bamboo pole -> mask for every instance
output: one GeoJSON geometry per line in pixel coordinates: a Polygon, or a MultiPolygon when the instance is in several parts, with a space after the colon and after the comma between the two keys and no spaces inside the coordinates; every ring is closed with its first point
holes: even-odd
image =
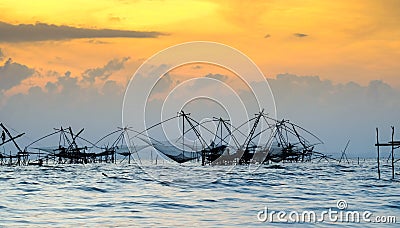
{"type": "Polygon", "coordinates": [[[392,151],[391,151],[392,167],[392,179],[394,179],[395,175],[394,160],[394,130],[395,132],[394,126],[390,127],[392,128],[392,138],[391,145],[392,151]]]}
{"type": "Polygon", "coordinates": [[[379,145],[379,132],[378,128],[376,128],[376,132],[377,148],[377,157],[378,173],[378,179],[382,178],[381,177],[380,172],[380,153],[379,148],[380,150],[379,145]]]}

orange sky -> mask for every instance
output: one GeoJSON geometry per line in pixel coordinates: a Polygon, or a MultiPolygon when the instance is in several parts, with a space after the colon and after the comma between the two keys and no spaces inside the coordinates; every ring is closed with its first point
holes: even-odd
{"type": "MultiPolygon", "coordinates": [[[[112,59],[116,58],[131,57],[125,70],[112,77],[124,84],[144,59],[167,47],[184,42],[198,40],[205,40],[223,43],[238,49],[253,59],[267,77],[273,77],[280,73],[291,73],[301,75],[318,75],[322,78],[341,83],[352,81],[365,85],[371,80],[380,79],[400,88],[400,0],[348,0],[326,1],[314,0],[258,1],[131,1],[125,0],[55,1],[26,1],[4,0],[0,3],[0,21],[17,25],[22,23],[33,24],[37,22],[83,28],[156,31],[168,34],[157,38],[102,38],[31,42],[1,42],[0,47],[7,58],[10,57],[15,61],[33,68],[42,73],[53,70],[62,73],[69,70],[74,75],[79,75],[87,69],[102,66],[112,59]]],[[[55,78],[42,76],[24,81],[25,83],[42,84],[55,78]]]]}

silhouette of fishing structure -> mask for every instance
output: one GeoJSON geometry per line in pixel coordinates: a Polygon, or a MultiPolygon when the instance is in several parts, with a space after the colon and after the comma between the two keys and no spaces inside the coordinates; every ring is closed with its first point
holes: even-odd
{"type": "Polygon", "coordinates": [[[24,165],[28,164],[29,155],[26,151],[22,151],[16,140],[17,139],[23,136],[26,133],[22,133],[15,136],[11,135],[11,134],[7,128],[2,124],[4,123],[0,123],[0,126],[2,130],[1,137],[0,147],[3,147],[4,151],[2,153],[0,150],[0,164],[3,165],[24,165]],[[6,152],[5,145],[7,144],[11,144],[15,147],[16,151],[17,152],[13,153],[10,151],[6,152]]]}
{"type": "MultiPolygon", "coordinates": [[[[119,128],[103,137],[94,143],[80,136],[85,129],[81,129],[78,133],[74,133],[71,127],[65,128],[61,127],[53,132],[38,139],[33,142],[25,148],[30,151],[35,150],[38,158],[37,161],[43,163],[44,160],[47,165],[50,161],[54,164],[76,164],[99,163],[117,163],[117,159],[120,162],[126,161],[131,164],[133,149],[128,147],[124,137],[130,131],[136,132],[130,128],[119,128]],[[45,147],[37,145],[46,144],[50,144],[46,140],[48,141],[50,137],[57,137],[58,144],[55,146],[45,147]],[[115,137],[111,143],[111,145],[109,140],[113,137],[115,137]],[[123,158],[119,160],[119,156],[123,158]]],[[[146,144],[142,149],[148,147],[146,144]]],[[[30,154],[34,154],[31,151],[30,154]]]]}
{"type": "Polygon", "coordinates": [[[142,159],[138,152],[150,147],[150,155],[153,160],[153,149],[157,152],[156,163],[159,156],[178,163],[197,162],[203,165],[228,165],[233,164],[246,165],[256,163],[260,164],[275,162],[310,162],[317,159],[322,160],[327,160],[331,158],[315,150],[316,145],[324,144],[319,138],[302,127],[288,120],[277,120],[270,117],[263,110],[237,127],[232,125],[230,120],[219,117],[214,117],[206,121],[199,122],[188,113],[181,110],[177,115],[155,124],[139,132],[129,127],[119,128],[101,138],[97,142],[93,143],[82,137],[83,129],[75,133],[71,127],[65,128],[61,127],[53,132],[34,141],[22,150],[14,140],[24,135],[12,136],[8,130],[3,124],[0,125],[3,129],[1,145],[12,142],[16,148],[16,152],[7,155],[5,152],[0,154],[1,164],[20,165],[43,165],[43,163],[66,164],[109,163],[125,162],[129,164],[133,161],[141,163],[142,159]],[[181,131],[176,140],[164,140],[149,136],[149,132],[174,119],[181,125],[181,131]],[[206,125],[212,123],[216,130],[210,130],[206,125]]]}
{"type": "Polygon", "coordinates": [[[182,135],[176,140],[172,142],[153,139],[141,139],[150,145],[161,154],[178,163],[183,163],[191,161],[201,161],[202,165],[217,165],[237,164],[241,165],[255,163],[284,162],[307,162],[317,159],[329,159],[322,153],[314,150],[315,146],[323,143],[318,137],[301,127],[287,120],[276,120],[270,117],[262,111],[238,127],[231,126],[230,121],[222,118],[215,118],[201,123],[190,117],[190,113],[186,113],[182,111],[175,116],[149,127],[146,132],[164,123],[172,120],[176,118],[180,118],[182,129],[182,135]],[[215,133],[204,126],[208,122],[215,122],[217,127],[215,133]],[[200,133],[201,128],[212,135],[211,143],[207,143],[208,140],[200,133]],[[191,133],[198,139],[187,142],[185,135],[191,133]],[[249,133],[245,134],[242,128],[249,125],[251,126],[249,133]],[[304,135],[305,134],[312,137],[315,142],[311,143],[304,135]],[[245,138],[241,141],[239,138],[245,138]]]}
{"type": "Polygon", "coordinates": [[[391,141],[390,141],[386,143],[380,143],[379,138],[379,130],[380,129],[376,128],[376,143],[375,145],[377,149],[377,166],[378,176],[379,180],[381,178],[380,159],[380,148],[383,147],[389,147],[391,148],[391,152],[390,153],[387,161],[391,160],[391,163],[392,181],[395,177],[395,163],[397,163],[400,159],[395,160],[395,150],[400,148],[400,141],[395,141],[394,139],[395,131],[395,127],[393,126],[391,126],[391,141]]]}
{"type": "Polygon", "coordinates": [[[203,165],[212,163],[214,161],[222,155],[227,146],[220,143],[219,145],[212,141],[209,145],[200,132],[200,127],[207,131],[212,132],[201,124],[201,123],[190,117],[190,113],[186,113],[182,111],[177,115],[154,125],[141,132],[132,137],[133,139],[138,138],[143,141],[156,150],[161,153],[162,157],[168,158],[178,163],[183,163],[195,160],[199,161],[200,159],[203,165]],[[170,141],[164,141],[150,137],[145,133],[163,124],[176,118],[180,118],[182,125],[182,135],[172,142],[170,141]],[[194,134],[197,138],[196,143],[199,145],[192,145],[193,141],[190,142],[186,141],[185,136],[190,133],[194,134]]]}
{"type": "Polygon", "coordinates": [[[347,149],[349,145],[350,141],[351,140],[348,140],[346,145],[343,151],[342,152],[341,157],[339,161],[340,164],[343,159],[343,161],[346,160],[349,165],[350,163],[347,157],[346,152],[347,149]]]}
{"type": "Polygon", "coordinates": [[[287,120],[277,120],[270,117],[262,111],[234,130],[233,133],[240,132],[241,135],[247,135],[240,131],[240,128],[248,124],[252,125],[250,132],[246,137],[244,141],[237,150],[236,155],[231,156],[240,164],[260,163],[281,162],[308,162],[314,159],[322,159],[324,155],[321,153],[314,150],[315,146],[323,143],[318,137],[305,129],[287,120]],[[314,143],[307,139],[306,140],[305,134],[315,139],[314,143]],[[264,125],[266,127],[260,127],[260,125],[264,125]]]}
{"type": "Polygon", "coordinates": [[[102,163],[103,162],[109,163],[108,162],[116,163],[116,159],[117,155],[123,156],[119,163],[126,161],[130,164],[133,158],[133,153],[137,152],[149,147],[149,145],[139,146],[135,146],[131,148],[128,145],[130,144],[125,141],[125,137],[129,138],[129,132],[135,133],[139,133],[128,126],[123,128],[119,127],[114,131],[108,134],[100,139],[94,144],[95,148],[101,149],[103,151],[95,155],[99,157],[98,162],[102,163]],[[111,137],[115,137],[111,144],[108,143],[111,137]],[[100,145],[103,144],[103,146],[100,145]]]}
{"type": "Polygon", "coordinates": [[[133,149],[128,147],[124,137],[130,131],[137,133],[137,132],[128,127],[124,128],[119,128],[115,131],[110,133],[103,137],[94,144],[80,135],[84,132],[84,128],[75,134],[71,127],[65,128],[61,127],[58,129],[55,128],[53,132],[42,137],[34,141],[25,147],[23,151],[15,140],[26,134],[24,132],[13,137],[8,129],[2,124],[0,124],[2,130],[0,147],[2,147],[4,151],[0,153],[0,165],[18,166],[27,165],[36,165],[41,166],[44,164],[76,164],[99,163],[116,163],[118,159],[121,163],[125,161],[131,164],[132,156],[132,151],[139,151],[148,147],[148,145],[138,146],[133,149]],[[6,148],[15,152],[6,153],[5,144],[14,144],[6,148]],[[117,137],[111,142],[105,140],[110,140],[113,136],[117,137]],[[52,144],[55,146],[47,146],[52,144]]]}
{"type": "MultiPolygon", "coordinates": [[[[92,143],[85,139],[80,136],[83,133],[84,129],[81,129],[78,133],[74,133],[71,127],[65,128],[62,127],[58,129],[55,128],[53,132],[38,139],[26,146],[25,150],[30,151],[34,150],[38,152],[36,152],[38,162],[42,164],[44,160],[48,165],[49,161],[58,164],[84,164],[88,163],[95,162],[97,155],[93,153],[88,152],[88,149],[94,146],[92,143]],[[52,137],[57,137],[58,145],[54,146],[46,147],[37,146],[39,145],[47,140],[52,137]],[[77,142],[85,142],[85,145],[77,142]]],[[[28,153],[33,154],[33,151],[28,153]]]]}

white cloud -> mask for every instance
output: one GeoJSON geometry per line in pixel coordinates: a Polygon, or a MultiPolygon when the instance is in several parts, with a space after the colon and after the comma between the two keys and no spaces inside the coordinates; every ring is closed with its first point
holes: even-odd
{"type": "Polygon", "coordinates": [[[14,63],[10,57],[1,67],[0,65],[0,91],[3,90],[5,91],[19,84],[25,79],[33,75],[35,71],[32,69],[24,65],[15,62],[14,63]]]}
{"type": "MultiPolygon", "coordinates": [[[[116,59],[112,60],[102,67],[87,70],[86,72],[96,72],[95,77],[100,77],[103,82],[102,86],[100,87],[94,85],[86,86],[78,79],[82,76],[75,76],[68,72],[61,74],[56,72],[52,72],[58,79],[54,82],[49,82],[42,88],[38,86],[33,86],[24,94],[20,93],[7,98],[3,103],[0,107],[0,121],[8,124],[17,129],[27,132],[27,136],[33,139],[52,131],[53,127],[68,126],[75,128],[86,128],[85,135],[94,140],[121,125],[121,115],[123,92],[123,86],[115,82],[108,79],[111,74],[116,71],[123,68],[123,64],[128,58],[120,59],[116,59]]],[[[27,74],[35,71],[22,65],[9,62],[2,68],[9,69],[11,66],[15,68],[12,75],[17,78],[24,79],[30,75],[27,74]]],[[[8,85],[7,88],[18,85],[22,80],[16,80],[12,82],[7,81],[8,85]]]]}
{"type": "Polygon", "coordinates": [[[121,59],[115,59],[111,60],[105,65],[104,66],[86,70],[83,74],[83,79],[81,80],[85,83],[93,84],[97,78],[100,80],[104,81],[108,79],[113,73],[120,70],[124,68],[124,64],[130,59],[129,57],[125,57],[121,59]]]}
{"type": "Polygon", "coordinates": [[[352,82],[345,84],[334,84],[330,81],[326,80],[322,80],[316,76],[299,76],[287,74],[277,75],[276,79],[270,79],[269,82],[274,93],[279,117],[292,120],[311,130],[321,137],[326,143],[327,150],[332,153],[338,153],[349,138],[352,142],[348,153],[353,156],[367,156],[371,157],[375,156],[374,139],[375,127],[379,127],[383,130],[389,131],[390,125],[399,125],[400,107],[400,91],[381,81],[371,81],[368,86],[362,86],[356,83],[352,82]]]}
{"type": "MultiPolygon", "coordinates": [[[[334,84],[328,80],[322,80],[317,76],[300,76],[289,74],[282,74],[273,79],[268,79],[275,97],[278,113],[278,117],[288,119],[312,131],[325,141],[327,152],[339,155],[340,151],[348,139],[352,139],[348,152],[349,156],[375,156],[374,144],[375,140],[374,131],[375,127],[379,127],[383,130],[382,137],[389,139],[389,126],[399,124],[400,108],[400,91],[380,80],[372,81],[366,87],[353,82],[343,84],[334,84]]],[[[28,94],[18,94],[9,98],[7,102],[0,107],[0,120],[5,123],[27,132],[31,138],[36,138],[59,126],[72,126],[76,128],[86,128],[85,135],[94,140],[121,125],[122,101],[125,87],[109,79],[111,74],[123,68],[126,58],[113,60],[101,67],[90,69],[77,77],[68,72],[62,75],[58,73],[58,79],[54,82],[49,82],[42,88],[35,86],[29,89],[28,94]],[[83,84],[80,76],[86,76],[86,82],[92,82],[97,78],[103,82],[100,87],[92,83],[88,86],[83,84]]],[[[22,80],[33,74],[34,70],[9,60],[0,69],[0,85],[3,90],[18,85],[22,80]]],[[[177,83],[167,74],[164,79],[160,81],[162,91],[167,90],[177,83]]],[[[239,96],[252,107],[256,104],[249,91],[238,91],[239,96]]],[[[222,82],[227,79],[222,75],[210,75],[206,77],[218,78],[222,82]]],[[[192,106],[193,110],[209,112],[211,110],[192,106]]],[[[149,107],[157,106],[158,99],[150,101],[149,107]]],[[[156,110],[151,110],[151,116],[160,113],[156,110]]],[[[153,67],[157,71],[168,66],[153,67]]]]}

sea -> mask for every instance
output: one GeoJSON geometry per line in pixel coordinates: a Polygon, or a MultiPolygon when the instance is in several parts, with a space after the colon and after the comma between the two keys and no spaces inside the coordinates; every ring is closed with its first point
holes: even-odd
{"type": "Polygon", "coordinates": [[[0,167],[0,227],[285,227],[289,226],[307,227],[311,226],[322,227],[400,227],[400,163],[396,168],[396,178],[392,179],[390,162],[382,161],[381,168],[381,179],[378,179],[376,160],[370,159],[361,159],[342,163],[325,161],[301,163],[276,163],[257,166],[202,166],[197,163],[179,165],[168,163],[143,162],[132,164],[123,163],[111,164],[107,163],[59,165],[0,167]]]}

